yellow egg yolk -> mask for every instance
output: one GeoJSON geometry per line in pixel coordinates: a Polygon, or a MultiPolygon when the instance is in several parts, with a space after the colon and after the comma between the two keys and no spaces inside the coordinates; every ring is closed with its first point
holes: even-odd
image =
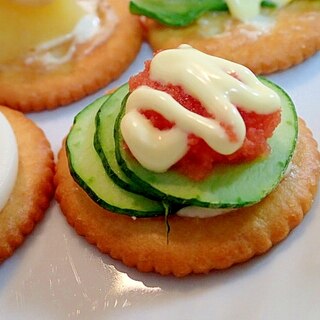
{"type": "Polygon", "coordinates": [[[1,46],[0,55],[0,64],[4,64],[20,58],[24,56],[38,45],[47,41],[71,32],[77,23],[85,14],[84,10],[78,5],[76,0],[14,0],[0,0],[0,31],[0,42],[1,46]]]}

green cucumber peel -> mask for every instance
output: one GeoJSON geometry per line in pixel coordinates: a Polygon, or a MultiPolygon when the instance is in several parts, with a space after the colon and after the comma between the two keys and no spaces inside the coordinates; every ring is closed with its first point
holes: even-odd
{"type": "Polygon", "coordinates": [[[170,204],[168,204],[164,202],[163,201],[163,205],[165,209],[165,224],[166,230],[167,244],[169,244],[169,240],[170,228],[169,220],[168,218],[170,214],[171,210],[170,204]]]}
{"type": "Polygon", "coordinates": [[[95,130],[95,118],[99,108],[112,96],[108,95],[100,98],[85,108],[76,116],[72,127],[66,139],[66,150],[70,173],[77,184],[87,193],[90,198],[100,206],[113,212],[138,217],[147,217],[162,216],[166,214],[166,209],[161,202],[154,201],[143,196],[127,191],[120,187],[108,176],[94,147],[93,142],[95,130]]]}
{"type": "Polygon", "coordinates": [[[259,78],[263,83],[270,87],[278,93],[281,99],[282,111],[282,117],[281,122],[276,129],[273,136],[268,141],[271,148],[270,154],[266,157],[257,159],[253,161],[235,165],[225,165],[217,166],[209,177],[202,181],[198,182],[190,180],[189,178],[170,170],[164,173],[158,173],[152,172],[144,168],[123,148],[124,142],[119,128],[121,120],[125,111],[125,103],[115,123],[115,144],[116,158],[121,168],[128,177],[142,188],[151,193],[162,202],[185,206],[189,205],[202,207],[215,208],[237,208],[254,204],[260,201],[265,197],[276,187],[283,177],[291,160],[296,145],[297,135],[297,115],[293,103],[290,98],[281,88],[264,78],[259,78]]]}
{"type": "MultiPolygon", "coordinates": [[[[190,24],[206,12],[211,11],[228,11],[228,6],[224,0],[177,0],[173,1],[167,0],[131,0],[129,6],[130,12],[137,15],[142,15],[157,21],[165,25],[176,27],[182,27],[190,24]]],[[[276,7],[275,3],[271,1],[262,1],[260,6],[272,8],[276,7]]]]}
{"type": "Polygon", "coordinates": [[[94,136],[94,146],[101,159],[101,161],[108,176],[118,185],[122,188],[135,193],[143,194],[143,191],[137,186],[123,173],[116,160],[114,152],[115,147],[113,138],[114,132],[114,123],[120,111],[122,101],[128,93],[128,83],[116,90],[116,94],[112,94],[110,98],[104,103],[98,111],[95,118],[96,128],[94,136]]]}
{"type": "Polygon", "coordinates": [[[110,97],[101,107],[98,111],[95,118],[96,128],[94,136],[94,146],[96,151],[100,157],[105,170],[109,177],[120,187],[128,191],[146,196],[151,199],[153,198],[157,199],[153,194],[144,189],[138,184],[135,183],[135,181],[130,179],[122,170],[117,161],[115,153],[115,143],[114,136],[115,132],[118,128],[115,127],[116,120],[122,108],[122,105],[126,103],[127,98],[129,94],[129,87],[127,83],[117,90],[110,97]]]}

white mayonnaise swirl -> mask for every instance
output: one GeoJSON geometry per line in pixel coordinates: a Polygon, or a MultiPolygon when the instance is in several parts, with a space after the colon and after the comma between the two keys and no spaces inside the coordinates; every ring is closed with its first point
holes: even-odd
{"type": "Polygon", "coordinates": [[[0,111],[0,211],[4,208],[10,197],[12,191],[15,184],[18,171],[18,149],[16,140],[15,135],[12,128],[10,124],[4,115],[0,111]]]}
{"type": "Polygon", "coordinates": [[[86,13],[75,26],[73,30],[69,33],[40,44],[35,49],[31,54],[27,56],[25,63],[30,64],[37,62],[49,67],[65,63],[71,60],[77,50],[78,46],[91,41],[89,45],[82,54],[87,54],[98,45],[109,37],[112,33],[118,21],[118,19],[115,13],[106,0],[77,0],[77,3],[83,8],[86,13]],[[67,45],[68,49],[59,51],[59,47],[67,45]]]}
{"type": "Polygon", "coordinates": [[[181,86],[185,92],[197,99],[213,118],[206,118],[186,109],[175,100],[167,93],[144,86],[139,87],[131,93],[127,101],[126,112],[120,126],[123,137],[130,150],[139,163],[147,169],[156,172],[165,172],[185,155],[188,150],[188,135],[192,133],[201,138],[214,150],[223,155],[229,155],[241,148],[246,135],[246,129],[245,124],[237,108],[238,106],[245,111],[260,114],[270,114],[280,109],[280,98],[275,92],[261,83],[250,70],[243,66],[220,58],[205,54],[187,45],[182,45],[177,49],[165,50],[155,55],[150,66],[150,78],[164,84],[171,84],[181,86]],[[175,125],[170,130],[160,130],[156,128],[140,113],[144,110],[155,110],[175,125]],[[226,128],[232,131],[232,138],[226,128]]]}
{"type": "MultiPolygon", "coordinates": [[[[230,12],[232,16],[240,20],[245,21],[254,18],[260,14],[262,0],[225,0],[228,6],[230,12]]],[[[281,7],[287,4],[293,0],[273,0],[272,2],[279,7],[281,7]]]]}

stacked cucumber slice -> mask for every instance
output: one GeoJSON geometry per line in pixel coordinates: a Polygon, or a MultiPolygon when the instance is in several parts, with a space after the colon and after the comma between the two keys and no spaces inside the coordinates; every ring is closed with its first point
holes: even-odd
{"type": "MultiPolygon", "coordinates": [[[[132,0],[130,3],[130,9],[131,13],[148,17],[168,26],[179,27],[186,26],[190,24],[203,14],[209,11],[227,11],[228,7],[225,0],[174,0],[176,1],[168,0],[132,0]]],[[[277,5],[272,1],[261,1],[261,6],[265,7],[273,8],[277,5]]]]}
{"type": "Polygon", "coordinates": [[[210,176],[202,181],[193,181],[182,175],[170,170],[164,173],[156,173],[143,168],[124,147],[124,142],[119,128],[125,109],[128,92],[128,85],[126,84],[110,95],[102,97],[87,107],[76,116],[73,126],[68,136],[66,145],[70,171],[75,180],[97,204],[113,212],[140,217],[150,217],[173,213],[179,208],[186,206],[197,206],[211,208],[238,208],[258,202],[271,192],[282,179],[291,160],[295,148],[297,137],[297,117],[293,103],[286,93],[280,88],[266,79],[260,78],[262,82],[277,92],[281,99],[282,107],[281,121],[274,134],[269,140],[271,151],[267,157],[257,159],[253,161],[235,165],[219,165],[210,176]]]}
{"type": "Polygon", "coordinates": [[[94,147],[94,139],[96,127],[95,118],[99,110],[112,96],[104,96],[87,107],[76,116],[73,126],[67,138],[66,145],[68,159],[71,174],[75,180],[97,204],[106,209],[119,213],[140,217],[163,215],[165,210],[161,202],[150,200],[141,195],[126,191],[125,189],[117,185],[114,181],[110,170],[107,172],[99,156],[94,147]]]}

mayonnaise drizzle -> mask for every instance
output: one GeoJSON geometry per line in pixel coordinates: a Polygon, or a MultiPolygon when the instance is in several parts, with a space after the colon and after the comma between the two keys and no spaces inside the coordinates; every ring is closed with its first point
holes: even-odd
{"type": "MultiPolygon", "coordinates": [[[[262,0],[225,0],[228,6],[230,12],[232,16],[240,20],[245,21],[249,20],[253,18],[254,18],[260,14],[262,0]]],[[[281,7],[287,4],[293,0],[273,0],[272,2],[279,7],[281,7]]]]}
{"type": "Polygon", "coordinates": [[[10,124],[4,115],[0,111],[0,211],[2,210],[8,201],[9,198],[15,184],[18,171],[18,149],[16,140],[15,135],[12,129],[10,124]]]}
{"type": "Polygon", "coordinates": [[[248,112],[254,112],[260,114],[269,114],[280,109],[280,99],[276,93],[261,83],[250,70],[238,64],[205,54],[187,45],[182,45],[177,49],[171,49],[160,52],[153,58],[150,68],[150,75],[151,79],[167,84],[179,85],[189,94],[200,101],[202,105],[214,118],[208,118],[201,116],[186,109],[176,101],[167,93],[144,86],[139,87],[131,93],[127,101],[126,112],[121,122],[121,130],[123,137],[131,152],[141,165],[152,171],[159,172],[166,171],[186,154],[188,147],[188,135],[192,133],[206,141],[213,150],[225,155],[232,154],[242,146],[246,133],[245,124],[238,110],[237,106],[248,112]],[[156,128],[140,113],[141,109],[156,111],[175,124],[170,130],[160,130],[156,128]],[[226,127],[230,128],[235,136],[232,140],[226,131],[226,127]]]}

